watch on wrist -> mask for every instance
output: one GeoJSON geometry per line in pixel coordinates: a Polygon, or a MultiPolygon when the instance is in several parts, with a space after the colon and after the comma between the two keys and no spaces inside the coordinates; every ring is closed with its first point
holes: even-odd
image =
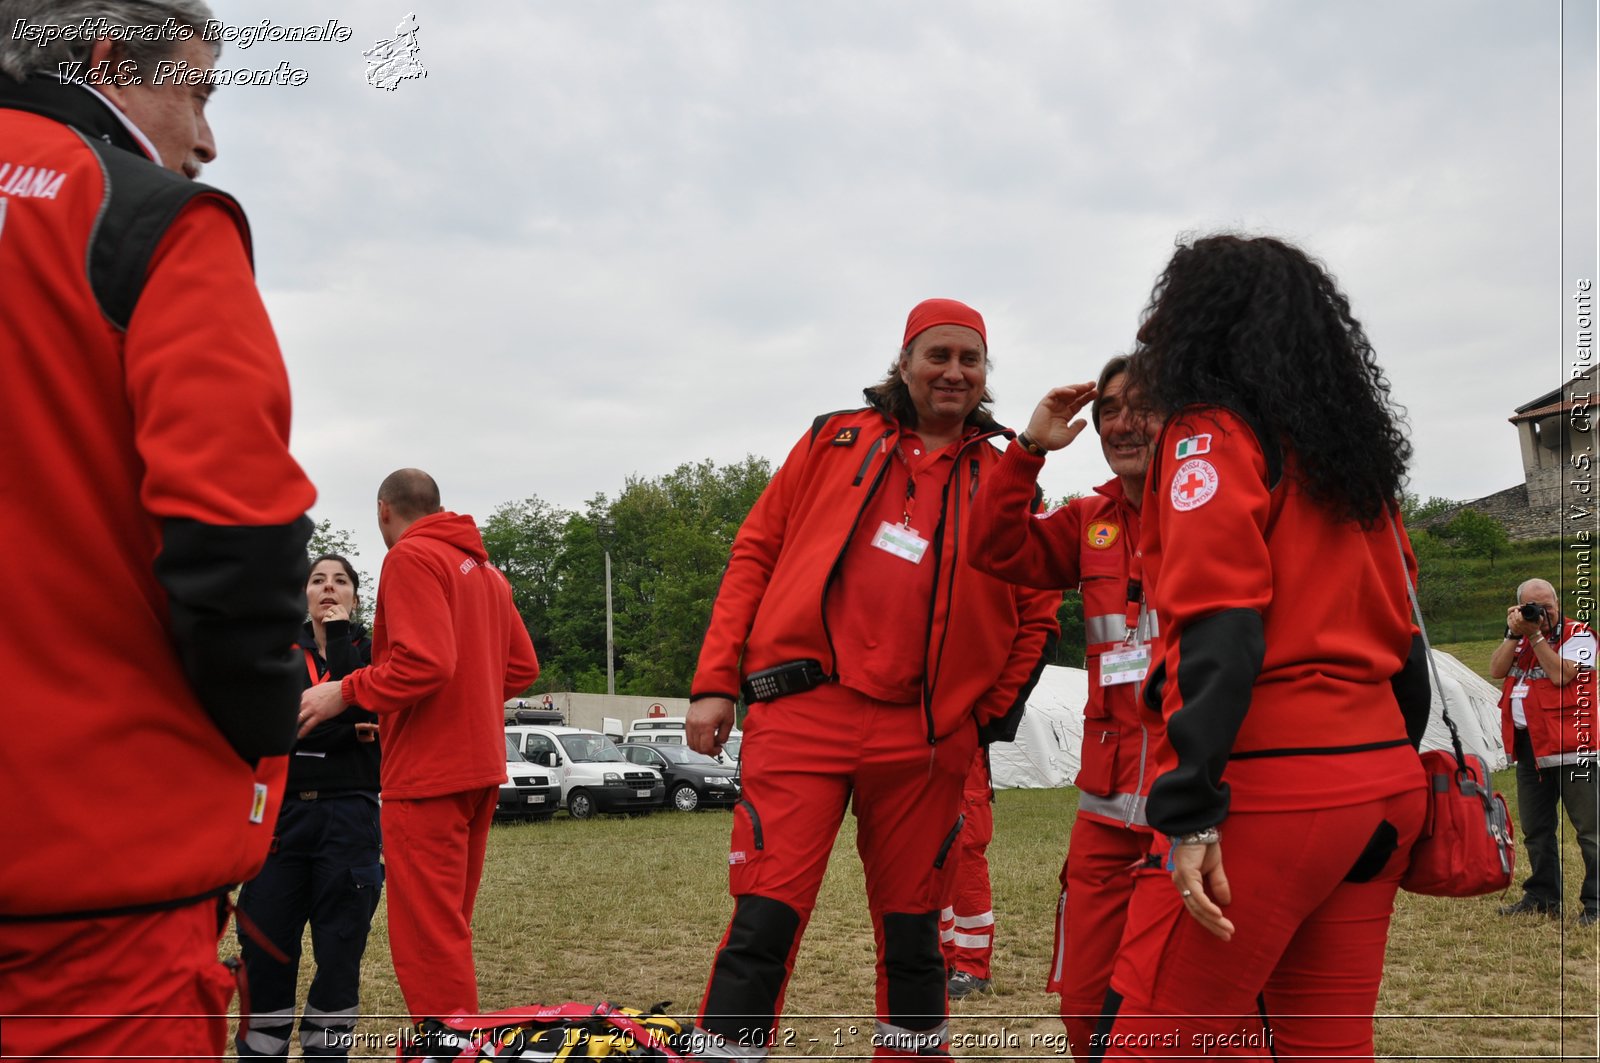
{"type": "Polygon", "coordinates": [[[1220,833],[1217,827],[1211,827],[1203,830],[1179,836],[1176,844],[1185,845],[1206,845],[1217,844],[1220,840],[1220,833]]]}
{"type": "Polygon", "coordinates": [[[1016,436],[1016,442],[1028,453],[1037,457],[1044,457],[1047,453],[1046,449],[1035,441],[1024,431],[1016,436]]]}

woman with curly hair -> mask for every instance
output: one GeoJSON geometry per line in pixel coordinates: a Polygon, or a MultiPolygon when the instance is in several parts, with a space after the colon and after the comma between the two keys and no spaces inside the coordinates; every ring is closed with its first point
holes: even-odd
{"type": "Polygon", "coordinates": [[[1128,384],[1169,415],[1148,472],[1142,550],[1142,584],[1159,617],[1167,647],[1145,690],[1165,717],[1169,742],[1146,808],[1158,842],[1136,888],[1098,1039],[1109,1058],[1220,1054],[1372,1058],[1372,1023],[1394,897],[1424,816],[1424,777],[1416,750],[1428,713],[1426,662],[1411,617],[1406,583],[1416,568],[1397,508],[1410,449],[1371,346],[1332,277],[1304,252],[1274,238],[1219,235],[1180,244],[1155,286],[1128,384]],[[1246,1034],[1240,1018],[1260,1014],[1265,1028],[1246,1034]]]}

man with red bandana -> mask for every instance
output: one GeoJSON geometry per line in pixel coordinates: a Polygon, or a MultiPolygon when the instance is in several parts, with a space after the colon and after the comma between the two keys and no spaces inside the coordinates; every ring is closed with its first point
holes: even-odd
{"type": "Polygon", "coordinates": [[[1137,560],[1141,502],[1153,445],[1162,421],[1127,392],[1128,357],[1118,355],[1105,364],[1097,383],[1053,388],[1036,407],[1025,432],[1014,441],[978,497],[967,553],[972,564],[1001,578],[1036,587],[1079,587],[1083,599],[1089,684],[1077,785],[1081,796],[1061,877],[1054,950],[1046,990],[1061,995],[1060,1011],[1076,1060],[1087,1061],[1134,884],[1133,871],[1151,847],[1152,832],[1143,812],[1165,728],[1159,715],[1143,707],[1140,695],[1150,662],[1160,659],[1159,629],[1138,585],[1137,560]],[[1075,416],[1092,398],[1091,417],[1113,478],[1086,495],[1034,518],[1031,512],[1046,454],[1069,445],[1086,424],[1075,416]]]}
{"type": "Polygon", "coordinates": [[[946,982],[938,929],[947,859],[957,833],[962,786],[986,725],[1000,725],[1025,697],[1055,630],[1059,595],[1025,590],[975,570],[963,558],[974,493],[1000,460],[992,439],[1005,432],[988,413],[986,332],[981,315],[961,302],[934,298],[911,310],[899,355],[884,381],[866,390],[868,407],[821,416],[799,440],[739,530],[719,592],[692,688],[686,740],[699,752],[717,753],[734,725],[736,697],[748,703],[741,756],[744,796],[735,809],[729,859],[734,915],[716,956],[701,1010],[702,1056],[761,1059],[770,1047],[789,974],[847,804],[853,802],[878,954],[876,1056],[943,1055],[948,1040],[946,982]]]}

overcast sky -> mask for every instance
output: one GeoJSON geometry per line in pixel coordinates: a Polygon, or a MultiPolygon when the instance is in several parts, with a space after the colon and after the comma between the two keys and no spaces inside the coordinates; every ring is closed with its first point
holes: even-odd
{"type": "MultiPolygon", "coordinates": [[[[1411,488],[1424,495],[1476,498],[1522,481],[1512,409],[1561,383],[1569,366],[1572,278],[1594,275],[1594,5],[1567,0],[1563,72],[1562,2],[1149,2],[897,0],[544,0],[462,6],[429,0],[213,0],[228,24],[320,24],[334,8],[350,42],[226,48],[221,68],[303,67],[305,85],[223,88],[210,106],[221,155],[204,178],[238,195],[252,219],[260,282],[289,366],[295,401],[293,448],[320,490],[314,514],[355,533],[371,573],[382,563],[370,500],[387,471],[416,464],[439,478],[447,507],[485,519],[499,503],[534,495],[566,508],[700,459],[781,458],[816,413],[849,406],[889,367],[909,307],[929,295],[962,298],[986,315],[999,419],[1020,427],[1046,387],[1093,377],[1107,356],[1128,348],[1152,284],[1179,234],[1228,228],[1282,235],[1324,258],[1346,289],[1409,416],[1416,453],[1411,488]],[[414,10],[426,76],[386,91],[368,85],[363,54],[414,10]]],[[[1046,492],[1084,491],[1108,476],[1089,435],[1047,465],[1046,492]]]]}

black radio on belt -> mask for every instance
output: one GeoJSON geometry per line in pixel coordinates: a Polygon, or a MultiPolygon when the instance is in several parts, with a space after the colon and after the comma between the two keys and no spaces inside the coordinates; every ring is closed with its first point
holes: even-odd
{"type": "Polygon", "coordinates": [[[747,704],[772,701],[785,696],[810,690],[828,681],[830,677],[817,660],[806,659],[781,664],[752,673],[741,683],[741,693],[747,704]]]}

